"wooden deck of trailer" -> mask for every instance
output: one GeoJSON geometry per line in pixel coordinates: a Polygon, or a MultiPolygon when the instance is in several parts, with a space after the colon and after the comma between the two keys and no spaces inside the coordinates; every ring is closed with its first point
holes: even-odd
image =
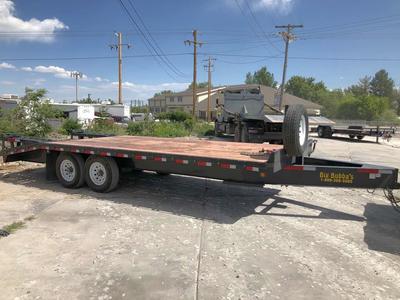
{"type": "Polygon", "coordinates": [[[49,142],[47,144],[52,145],[74,147],[92,149],[100,149],[112,151],[132,151],[186,156],[243,161],[262,163],[266,162],[268,158],[268,153],[279,151],[283,149],[282,145],[260,144],[240,143],[220,141],[200,140],[177,138],[176,139],[170,138],[144,137],[140,136],[114,136],[110,137],[106,137],[91,139],[70,140],[49,142]],[[263,151],[266,155],[258,155],[256,154],[263,151]]]}

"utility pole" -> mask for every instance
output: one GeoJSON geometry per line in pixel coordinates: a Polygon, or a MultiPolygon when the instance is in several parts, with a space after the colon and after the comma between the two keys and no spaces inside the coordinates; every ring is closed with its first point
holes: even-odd
{"type": "Polygon", "coordinates": [[[211,120],[210,105],[211,107],[211,83],[212,85],[211,73],[213,70],[214,65],[213,63],[216,59],[210,57],[206,60],[203,61],[208,62],[205,66],[204,64],[205,69],[208,73],[208,93],[207,112],[207,121],[210,122],[211,120]]]}
{"type": "Polygon", "coordinates": [[[196,93],[197,87],[197,48],[198,44],[200,47],[205,43],[201,42],[197,42],[197,30],[193,30],[193,40],[188,40],[184,41],[185,45],[189,45],[189,46],[193,45],[194,51],[193,58],[194,56],[193,69],[193,80],[192,84],[193,100],[193,109],[192,113],[195,118],[195,110],[197,99],[197,91],[196,93]]]}
{"type": "Polygon", "coordinates": [[[112,49],[116,49],[118,52],[118,76],[119,80],[118,83],[118,103],[121,104],[122,104],[122,47],[125,46],[129,49],[132,46],[129,44],[123,44],[122,41],[122,34],[123,33],[119,32],[115,34],[118,38],[118,43],[116,44],[111,44],[110,47],[112,49]]]}
{"type": "Polygon", "coordinates": [[[295,40],[296,36],[292,33],[292,29],[297,28],[303,28],[303,25],[295,25],[289,24],[287,25],[283,25],[275,26],[275,28],[284,28],[287,30],[285,31],[279,32],[279,33],[282,37],[285,43],[285,54],[283,70],[281,87],[280,88],[280,96],[278,108],[281,112],[282,107],[284,92],[284,87],[286,78],[286,74],[288,57],[288,53],[289,43],[294,40],[295,40]]]}
{"type": "Polygon", "coordinates": [[[76,96],[76,102],[78,102],[78,79],[80,79],[84,76],[83,75],[81,72],[75,71],[73,72],[71,72],[71,77],[74,78],[75,78],[76,96]]]}

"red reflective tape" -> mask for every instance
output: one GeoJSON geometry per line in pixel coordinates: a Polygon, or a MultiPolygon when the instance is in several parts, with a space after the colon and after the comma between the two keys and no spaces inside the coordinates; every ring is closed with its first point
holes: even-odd
{"type": "Polygon", "coordinates": [[[76,148],[71,148],[71,152],[78,153],[80,152],[80,150],[76,148]]]}
{"type": "Polygon", "coordinates": [[[178,164],[188,164],[188,160],[177,159],[174,161],[178,164]]]}
{"type": "Polygon", "coordinates": [[[166,162],[167,159],[164,157],[157,157],[159,156],[155,157],[154,158],[155,161],[166,162]]]}
{"type": "Polygon", "coordinates": [[[135,155],[134,159],[135,157],[135,160],[145,160],[148,158],[146,156],[140,155],[135,155]]]}
{"type": "Polygon", "coordinates": [[[259,168],[257,167],[251,166],[247,166],[246,165],[245,170],[250,171],[258,172],[259,170],[259,168]]]}
{"type": "Polygon", "coordinates": [[[7,141],[10,142],[15,142],[16,140],[16,138],[14,137],[11,137],[7,138],[7,141]]]}
{"type": "Polygon", "coordinates": [[[221,163],[218,165],[222,168],[229,169],[236,169],[236,165],[231,164],[227,163],[221,163]]]}
{"type": "Polygon", "coordinates": [[[107,152],[100,152],[99,155],[104,157],[107,156],[111,156],[111,153],[107,152]]]}
{"type": "Polygon", "coordinates": [[[129,157],[128,156],[128,154],[120,153],[116,153],[116,157],[125,158],[129,157]]]}
{"type": "Polygon", "coordinates": [[[210,162],[202,161],[198,161],[197,164],[198,166],[203,167],[208,167],[212,166],[212,163],[210,162]]]}
{"type": "Polygon", "coordinates": [[[380,173],[379,172],[379,170],[377,169],[361,168],[356,170],[358,171],[356,172],[361,173],[376,174],[380,173]]]}
{"type": "Polygon", "coordinates": [[[57,151],[63,151],[65,150],[61,147],[55,147],[54,150],[57,151]]]}
{"type": "Polygon", "coordinates": [[[90,150],[87,150],[87,149],[82,152],[85,154],[94,154],[94,151],[90,150]]]}
{"type": "Polygon", "coordinates": [[[300,171],[304,170],[304,166],[288,165],[284,167],[284,170],[289,171],[300,171]]]}

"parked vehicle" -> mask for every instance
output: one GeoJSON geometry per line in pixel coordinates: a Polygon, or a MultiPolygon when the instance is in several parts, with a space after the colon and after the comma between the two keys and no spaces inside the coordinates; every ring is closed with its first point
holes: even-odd
{"type": "MultiPolygon", "coordinates": [[[[227,134],[233,134],[235,142],[268,142],[280,144],[283,142],[282,131],[282,122],[274,122],[274,114],[266,115],[265,110],[266,106],[264,102],[264,97],[259,88],[253,88],[249,89],[226,89],[224,92],[224,105],[218,104],[217,111],[217,117],[215,123],[215,131],[216,135],[227,134]]],[[[279,111],[270,111],[276,115],[283,116],[279,111]]]]}

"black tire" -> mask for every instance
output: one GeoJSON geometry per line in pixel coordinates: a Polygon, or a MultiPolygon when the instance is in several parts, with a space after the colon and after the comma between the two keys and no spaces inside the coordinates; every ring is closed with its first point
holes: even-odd
{"type": "Polygon", "coordinates": [[[93,191],[101,193],[105,193],[109,192],[113,190],[117,187],[119,180],[119,169],[117,164],[114,158],[108,157],[103,157],[92,155],[86,160],[84,169],[85,179],[87,184],[93,191]],[[91,170],[91,166],[96,163],[98,163],[101,170],[91,170]],[[93,181],[91,177],[91,171],[94,178],[102,178],[104,179],[97,182],[93,181]]]}
{"type": "Polygon", "coordinates": [[[317,131],[318,137],[323,138],[325,136],[324,131],[325,133],[324,127],[320,126],[317,128],[317,131]]]}
{"type": "Polygon", "coordinates": [[[354,134],[350,134],[349,137],[349,138],[354,139],[355,137],[355,135],[354,134]]]}
{"type": "Polygon", "coordinates": [[[365,137],[362,135],[357,135],[357,139],[360,140],[361,140],[365,137]]]}
{"type": "Polygon", "coordinates": [[[64,187],[69,188],[78,188],[84,185],[85,181],[84,170],[84,164],[85,166],[84,159],[80,155],[72,153],[65,153],[61,152],[57,158],[56,163],[56,174],[59,181],[64,187]],[[69,177],[65,172],[67,171],[66,168],[68,168],[72,177],[69,177]],[[64,168],[64,171],[60,170],[64,168]]]}
{"type": "Polygon", "coordinates": [[[237,142],[241,142],[241,126],[238,124],[235,125],[234,136],[234,141],[237,142]]]}
{"type": "Polygon", "coordinates": [[[307,149],[308,139],[308,118],[307,113],[305,109],[302,105],[292,105],[294,106],[289,106],[285,114],[283,126],[283,144],[286,151],[288,155],[293,156],[301,156],[305,153],[307,149]],[[303,122],[304,127],[303,130],[303,136],[301,139],[300,132],[300,127],[303,122]]]}
{"type": "Polygon", "coordinates": [[[245,123],[243,123],[241,130],[240,141],[244,143],[248,143],[249,142],[249,138],[248,125],[245,123]]]}

